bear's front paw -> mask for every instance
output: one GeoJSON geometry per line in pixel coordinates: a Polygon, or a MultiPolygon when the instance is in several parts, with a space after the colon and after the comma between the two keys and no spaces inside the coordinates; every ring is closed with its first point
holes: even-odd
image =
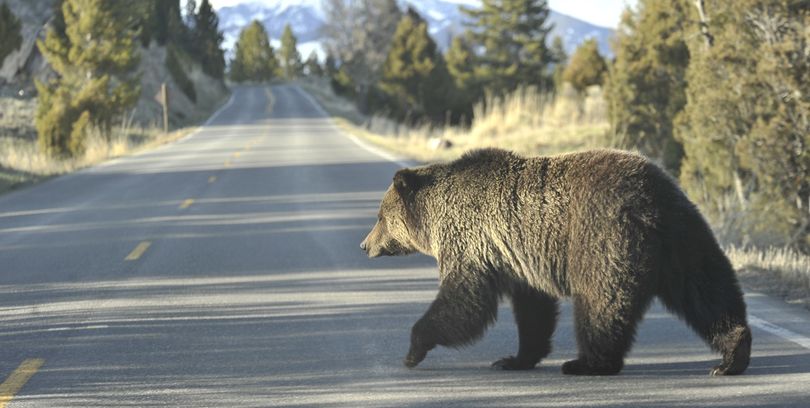
{"type": "Polygon", "coordinates": [[[714,367],[712,369],[710,372],[710,376],[716,376],[739,375],[744,371],[747,366],[747,361],[745,365],[724,362],[724,363],[714,367]]]}
{"type": "Polygon", "coordinates": [[[565,362],[562,366],[562,373],[569,375],[615,375],[621,370],[622,364],[591,365],[581,359],[573,360],[565,362]]]}
{"type": "Polygon", "coordinates": [[[496,361],[491,365],[492,368],[504,370],[529,370],[535,368],[537,361],[531,361],[512,356],[509,356],[496,361]]]}
{"type": "Polygon", "coordinates": [[[404,365],[408,368],[413,368],[417,366],[421,361],[423,361],[427,354],[428,350],[415,350],[412,348],[406,357],[403,361],[404,365]]]}

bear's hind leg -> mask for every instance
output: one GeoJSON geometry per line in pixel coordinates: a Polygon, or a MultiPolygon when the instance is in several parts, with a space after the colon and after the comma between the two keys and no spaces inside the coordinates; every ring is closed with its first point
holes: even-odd
{"type": "Polygon", "coordinates": [[[717,348],[722,352],[723,358],[721,364],[714,367],[709,374],[713,376],[726,375],[737,375],[743,373],[749,364],[752,340],[750,328],[746,325],[737,325],[716,337],[712,340],[717,344],[717,348]]]}
{"type": "Polygon", "coordinates": [[[574,309],[574,319],[577,342],[579,351],[577,359],[569,361],[563,364],[562,369],[563,374],[576,375],[614,375],[622,370],[624,362],[624,357],[632,345],[637,324],[650,302],[650,297],[625,293],[621,297],[599,301],[578,295],[573,297],[574,309]]]}
{"type": "Polygon", "coordinates": [[[558,313],[558,303],[556,299],[535,289],[524,286],[519,286],[513,290],[511,297],[519,338],[519,349],[517,355],[503,358],[493,363],[492,367],[507,370],[526,370],[534,368],[539,361],[551,352],[551,338],[555,330],[558,313]]]}

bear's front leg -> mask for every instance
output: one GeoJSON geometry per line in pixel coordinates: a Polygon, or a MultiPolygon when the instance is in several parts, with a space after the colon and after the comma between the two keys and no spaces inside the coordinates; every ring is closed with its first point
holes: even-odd
{"type": "Polygon", "coordinates": [[[459,269],[444,275],[438,295],[424,315],[412,328],[410,349],[404,361],[406,367],[412,368],[419,364],[435,346],[460,347],[470,344],[481,337],[488,326],[496,320],[499,294],[498,288],[492,283],[493,277],[478,271],[466,269],[459,269]]]}

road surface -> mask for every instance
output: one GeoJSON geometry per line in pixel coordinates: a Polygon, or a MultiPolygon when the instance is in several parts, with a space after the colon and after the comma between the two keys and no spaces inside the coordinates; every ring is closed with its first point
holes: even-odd
{"type": "Polygon", "coordinates": [[[561,375],[559,365],[575,356],[570,305],[565,303],[550,357],[529,372],[505,372],[488,369],[491,362],[516,351],[516,332],[507,303],[501,307],[499,321],[477,345],[461,350],[437,349],[414,371],[400,364],[408,348],[410,327],[426,309],[438,289],[435,262],[422,256],[368,260],[358,245],[373,224],[381,196],[399,165],[365,148],[337,130],[304,92],[293,86],[236,88],[233,99],[201,131],[179,142],[0,196],[0,382],[0,407],[10,399],[9,407],[96,407],[437,406],[594,406],[729,406],[810,406],[810,313],[759,294],[746,294],[751,315],[755,317],[753,359],[745,376],[711,379],[707,372],[719,359],[687,327],[656,305],[647,314],[622,374],[610,378],[578,378],[561,375]]]}

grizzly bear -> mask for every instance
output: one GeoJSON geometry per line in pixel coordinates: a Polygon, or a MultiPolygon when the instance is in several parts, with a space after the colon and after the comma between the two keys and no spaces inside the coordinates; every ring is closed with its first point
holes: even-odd
{"type": "Polygon", "coordinates": [[[415,368],[435,346],[460,347],[476,341],[495,320],[500,297],[510,296],[519,336],[518,354],[495,361],[494,367],[507,370],[531,369],[550,352],[558,311],[558,298],[569,297],[573,304],[578,357],[563,364],[562,373],[578,375],[611,375],[619,372],[633,341],[636,327],[654,297],[683,320],[716,351],[722,354],[722,362],[711,370],[711,375],[741,374],[749,364],[751,340],[742,293],[731,266],[701,214],[666,173],[640,155],[610,150],[597,150],[546,157],[526,158],[496,148],[472,151],[452,162],[397,171],[382,200],[377,222],[360,247],[372,257],[420,252],[437,258],[440,286],[436,299],[412,328],[410,348],[403,364],[415,368]]]}

